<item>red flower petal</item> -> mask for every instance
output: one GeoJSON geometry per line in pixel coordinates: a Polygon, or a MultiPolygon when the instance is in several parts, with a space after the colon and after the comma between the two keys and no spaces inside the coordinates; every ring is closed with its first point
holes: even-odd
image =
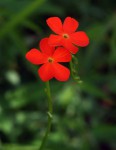
{"type": "Polygon", "coordinates": [[[48,25],[56,34],[60,34],[63,30],[62,27],[62,23],[60,19],[61,18],[55,17],[50,17],[52,18],[48,18],[46,21],[48,25]]]}
{"type": "Polygon", "coordinates": [[[31,62],[31,63],[36,65],[41,64],[42,64],[47,61],[47,58],[45,57],[43,57],[42,53],[38,50],[34,48],[35,49],[32,49],[28,52],[26,54],[26,56],[25,56],[27,60],[31,62]]]}
{"type": "Polygon", "coordinates": [[[55,51],[52,57],[54,58],[55,62],[69,62],[71,59],[71,55],[69,51],[64,48],[60,47],[58,47],[55,51]]]}
{"type": "Polygon", "coordinates": [[[56,46],[60,46],[61,45],[61,41],[63,37],[59,35],[55,35],[51,34],[48,40],[48,43],[51,45],[56,46]]]}
{"type": "Polygon", "coordinates": [[[77,22],[74,18],[68,17],[64,20],[63,27],[64,32],[68,33],[72,33],[75,32],[79,25],[78,20],[77,22]]]}
{"type": "Polygon", "coordinates": [[[70,76],[70,72],[69,69],[58,63],[53,63],[53,67],[54,75],[55,78],[60,81],[64,81],[68,80],[69,76],[70,76]]]}
{"type": "Polygon", "coordinates": [[[89,43],[89,39],[85,32],[81,31],[77,32],[76,32],[72,34],[71,34],[70,38],[71,37],[72,42],[78,46],[79,46],[83,47],[88,45],[89,43]]]}
{"type": "Polygon", "coordinates": [[[50,55],[52,55],[55,49],[54,47],[49,45],[48,42],[48,38],[43,38],[40,42],[40,48],[43,53],[50,55]]]}
{"type": "Polygon", "coordinates": [[[79,50],[78,47],[74,46],[71,41],[70,39],[65,39],[67,40],[63,39],[62,42],[64,47],[68,50],[73,54],[76,54],[78,51],[79,50]]]}
{"type": "Polygon", "coordinates": [[[39,68],[38,73],[42,81],[44,81],[44,82],[49,80],[53,78],[53,74],[54,74],[53,70],[52,63],[47,63],[43,65],[39,68]]]}

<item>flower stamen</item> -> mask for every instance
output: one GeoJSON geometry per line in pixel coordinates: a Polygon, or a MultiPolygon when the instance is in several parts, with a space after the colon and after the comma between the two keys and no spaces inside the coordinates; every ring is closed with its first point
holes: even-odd
{"type": "Polygon", "coordinates": [[[53,63],[54,59],[50,57],[49,56],[48,61],[49,63],[53,63]]]}
{"type": "Polygon", "coordinates": [[[63,38],[67,39],[68,37],[69,39],[69,35],[67,34],[63,34],[63,38]]]}

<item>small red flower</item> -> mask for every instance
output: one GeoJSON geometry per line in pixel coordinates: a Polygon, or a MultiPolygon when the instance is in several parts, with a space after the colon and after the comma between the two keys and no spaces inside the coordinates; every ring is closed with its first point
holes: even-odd
{"type": "Polygon", "coordinates": [[[69,79],[70,73],[69,69],[60,64],[59,62],[69,62],[71,59],[71,53],[70,55],[69,51],[62,47],[59,47],[55,49],[55,47],[52,47],[48,45],[48,38],[45,38],[40,41],[40,47],[41,51],[38,50],[34,48],[30,50],[30,51],[26,53],[26,59],[32,63],[33,64],[37,65],[41,64],[43,65],[39,68],[38,73],[40,77],[43,81],[47,81],[53,78],[53,77],[60,81],[65,81],[69,79]]]}
{"type": "Polygon", "coordinates": [[[49,38],[49,41],[48,41],[50,45],[58,46],[62,46],[69,50],[70,52],[74,54],[78,51],[78,47],[76,46],[84,47],[88,45],[89,43],[89,39],[85,32],[81,31],[75,32],[79,25],[78,21],[77,21],[74,19],[70,17],[66,17],[66,20],[65,18],[63,25],[62,23],[60,19],[61,18],[55,17],[50,17],[52,18],[48,18],[47,21],[48,26],[57,34],[59,35],[57,35],[51,34],[49,38]]]}

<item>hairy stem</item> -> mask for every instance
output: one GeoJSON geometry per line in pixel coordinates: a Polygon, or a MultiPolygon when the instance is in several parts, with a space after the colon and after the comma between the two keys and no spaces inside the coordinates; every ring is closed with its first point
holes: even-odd
{"type": "Polygon", "coordinates": [[[43,148],[44,148],[48,138],[49,133],[51,128],[52,120],[52,114],[53,110],[52,105],[52,100],[50,88],[49,81],[47,81],[46,84],[46,91],[48,99],[48,123],[45,135],[44,136],[41,144],[39,150],[43,150],[43,148]]]}

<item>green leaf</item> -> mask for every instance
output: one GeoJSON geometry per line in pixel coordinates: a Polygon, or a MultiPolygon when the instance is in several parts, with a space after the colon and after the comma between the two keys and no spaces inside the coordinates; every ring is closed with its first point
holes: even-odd
{"type": "Polygon", "coordinates": [[[20,12],[15,15],[12,19],[9,19],[11,20],[7,22],[0,31],[0,37],[6,36],[8,32],[9,32],[24,20],[37,9],[46,1],[44,0],[38,0],[40,1],[36,0],[34,1],[25,8],[20,12]]]}
{"type": "Polygon", "coordinates": [[[37,150],[38,147],[36,146],[27,146],[13,145],[5,145],[7,146],[3,146],[3,150],[37,150]]]}
{"type": "Polygon", "coordinates": [[[113,29],[112,34],[113,34],[110,41],[110,47],[111,51],[110,52],[109,61],[111,65],[114,64],[115,66],[116,62],[116,26],[115,24],[114,31],[113,29]]]}
{"type": "Polygon", "coordinates": [[[92,131],[95,137],[101,140],[114,141],[115,143],[116,135],[116,126],[111,125],[107,125],[103,124],[105,125],[100,125],[94,128],[92,131]]]}
{"type": "Polygon", "coordinates": [[[87,82],[83,82],[80,86],[83,91],[88,92],[88,93],[101,98],[105,98],[108,96],[104,93],[102,92],[104,91],[100,91],[102,90],[98,88],[98,87],[91,83],[87,82]]]}

